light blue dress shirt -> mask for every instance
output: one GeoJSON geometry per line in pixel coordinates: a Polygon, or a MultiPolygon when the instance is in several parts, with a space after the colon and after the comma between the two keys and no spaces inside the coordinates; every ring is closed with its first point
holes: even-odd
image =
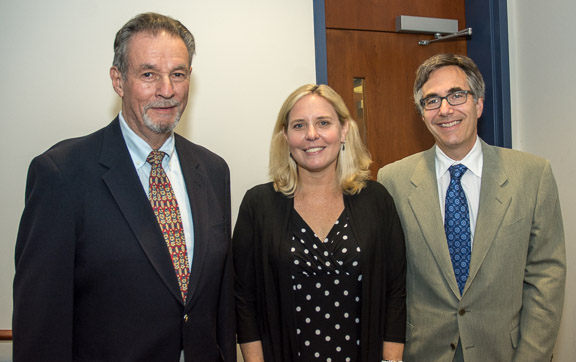
{"type": "MultiPolygon", "coordinates": [[[[190,269],[192,265],[194,248],[194,242],[193,221],[190,203],[177,153],[175,147],[174,134],[171,134],[164,144],[159,149],[167,154],[164,158],[162,164],[165,171],[175,193],[181,215],[190,269]]],[[[145,160],[152,150],[149,144],[137,135],[128,125],[120,111],[119,116],[121,130],[132,160],[146,195],[149,195],[149,177],[151,169],[151,165],[145,160]]]]}

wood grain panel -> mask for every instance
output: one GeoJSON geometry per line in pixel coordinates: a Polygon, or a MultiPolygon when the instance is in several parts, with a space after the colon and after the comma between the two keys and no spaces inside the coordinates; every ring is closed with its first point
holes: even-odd
{"type": "Polygon", "coordinates": [[[402,15],[457,19],[459,23],[459,28],[462,29],[466,27],[465,18],[465,0],[428,0],[424,1],[418,0],[325,0],[326,28],[339,29],[347,29],[395,32],[395,20],[396,16],[402,15]]]}
{"type": "Polygon", "coordinates": [[[466,54],[466,43],[464,39],[434,43],[429,46],[417,45],[423,35],[327,29],[328,82],[344,99],[353,115],[357,119],[354,107],[353,78],[365,78],[365,124],[359,125],[366,135],[366,143],[373,158],[372,173],[374,177],[380,167],[409,155],[431,147],[434,141],[421,119],[413,103],[412,89],[417,67],[426,59],[436,53],[450,52],[466,54]]]}
{"type": "Polygon", "coordinates": [[[0,341],[11,341],[12,339],[12,330],[0,330],[0,341]]]}

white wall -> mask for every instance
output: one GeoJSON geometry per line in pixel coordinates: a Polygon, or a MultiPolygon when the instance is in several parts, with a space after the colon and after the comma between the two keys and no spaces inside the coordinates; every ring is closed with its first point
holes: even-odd
{"type": "Polygon", "coordinates": [[[576,4],[573,0],[553,0],[545,2],[537,0],[508,0],[512,105],[513,148],[522,150],[543,156],[551,161],[559,188],[563,213],[568,261],[567,290],[562,324],[555,351],[554,362],[569,362],[574,361],[576,354],[576,270],[574,266],[576,259],[576,191],[573,184],[576,179],[576,126],[574,88],[576,84],[576,48],[574,44],[576,4]]]}
{"type": "MultiPolygon", "coordinates": [[[[179,132],[190,139],[211,149],[228,161],[232,177],[232,209],[235,216],[244,192],[253,185],[267,181],[268,147],[273,125],[280,106],[289,93],[302,84],[315,82],[314,44],[312,0],[218,0],[169,0],[165,1],[139,0],[108,1],[66,0],[43,1],[31,0],[0,0],[0,45],[2,50],[0,60],[0,154],[7,158],[0,180],[0,329],[11,329],[13,261],[13,249],[23,203],[26,172],[31,159],[61,139],[87,134],[109,123],[119,110],[120,103],[111,86],[108,74],[113,55],[113,41],[115,33],[128,19],[141,12],[157,11],[181,20],[197,38],[197,54],[194,59],[190,101],[179,132]]],[[[11,347],[9,343],[0,343],[0,361],[9,360],[11,347]]]]}

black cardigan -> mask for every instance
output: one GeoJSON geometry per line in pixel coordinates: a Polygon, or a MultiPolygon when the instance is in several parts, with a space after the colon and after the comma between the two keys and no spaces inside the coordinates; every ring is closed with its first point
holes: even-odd
{"type": "MultiPolygon", "coordinates": [[[[242,201],[233,236],[233,248],[236,277],[236,299],[238,344],[261,340],[266,362],[298,361],[297,355],[294,314],[295,308],[289,269],[290,256],[287,243],[290,239],[289,221],[294,200],[274,191],[272,182],[254,187],[248,191],[242,201]]],[[[362,361],[381,361],[383,341],[404,343],[406,320],[405,291],[406,272],[405,247],[401,224],[392,197],[383,186],[373,181],[368,181],[367,185],[358,195],[344,196],[344,202],[350,216],[351,229],[362,250],[361,259],[362,274],[361,341],[362,361]]]]}

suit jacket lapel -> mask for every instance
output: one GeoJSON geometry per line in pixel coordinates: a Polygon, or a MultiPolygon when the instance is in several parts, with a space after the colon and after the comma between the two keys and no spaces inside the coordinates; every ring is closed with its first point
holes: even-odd
{"type": "Polygon", "coordinates": [[[187,302],[189,302],[197,289],[202,271],[208,246],[207,241],[210,234],[210,229],[216,221],[210,219],[211,209],[219,206],[215,205],[211,205],[209,200],[217,200],[210,197],[212,192],[206,175],[202,173],[201,166],[201,162],[190,148],[186,146],[180,136],[176,135],[176,146],[184,179],[185,181],[193,219],[194,237],[194,249],[192,267],[189,280],[187,302]]]}
{"type": "Polygon", "coordinates": [[[410,180],[413,186],[413,190],[408,197],[408,201],[418,223],[426,242],[438,265],[453,292],[459,296],[460,294],[456,281],[447,245],[439,203],[438,186],[436,178],[435,163],[435,150],[434,147],[424,152],[422,158],[416,166],[410,180]]]}
{"type": "Polygon", "coordinates": [[[172,293],[178,300],[182,300],[180,289],[169,253],[147,196],[142,187],[121,133],[118,117],[105,129],[104,135],[100,163],[110,169],[103,176],[103,181],[107,186],[131,229],[156,271],[172,293]]]}
{"type": "Polygon", "coordinates": [[[471,257],[469,276],[464,292],[473,281],[485,257],[495,238],[505,214],[511,202],[511,196],[505,193],[503,186],[508,180],[506,172],[499,161],[495,149],[482,141],[483,157],[483,167],[478,215],[476,226],[471,257]]]}

